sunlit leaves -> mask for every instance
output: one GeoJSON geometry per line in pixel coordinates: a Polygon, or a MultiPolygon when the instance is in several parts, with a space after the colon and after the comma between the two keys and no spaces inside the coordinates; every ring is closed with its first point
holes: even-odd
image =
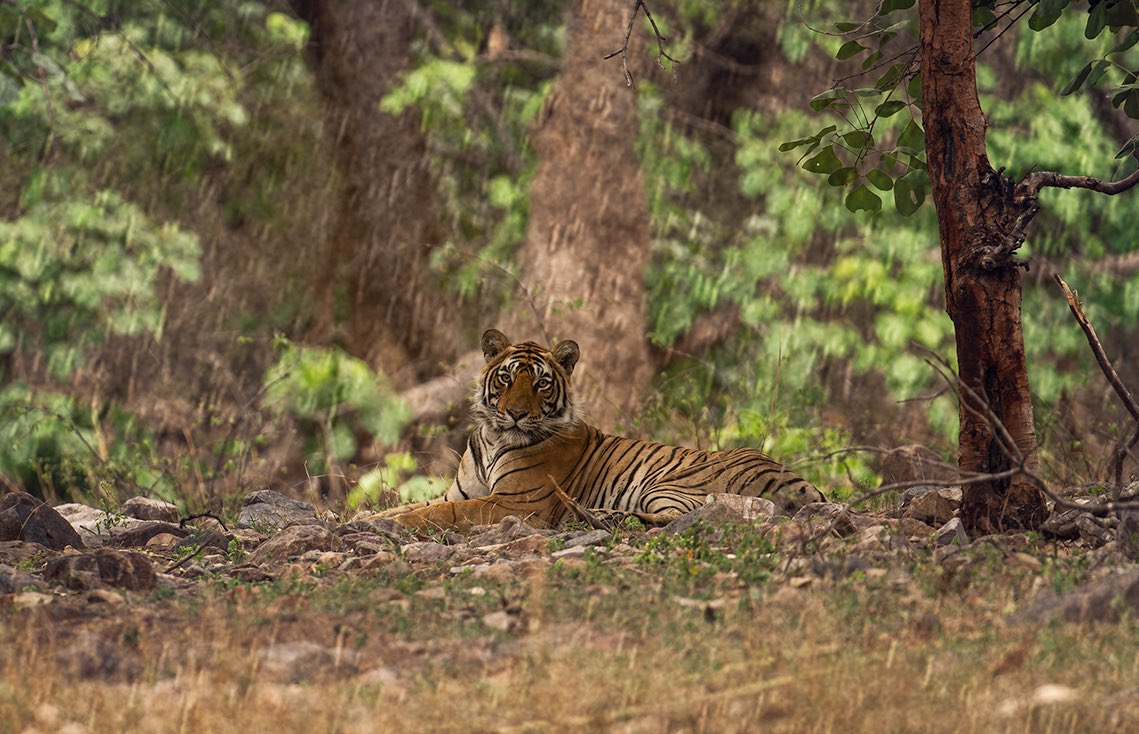
{"type": "Polygon", "coordinates": [[[172,225],[160,225],[112,192],[101,192],[93,200],[34,204],[25,216],[12,222],[0,222],[0,311],[5,314],[6,327],[15,332],[25,348],[38,350],[56,376],[65,377],[81,363],[84,349],[111,333],[160,335],[164,310],[156,292],[159,275],[167,267],[183,280],[192,281],[199,277],[197,237],[172,225]]]}
{"type": "Polygon", "coordinates": [[[1040,0],[1035,10],[1029,20],[1029,27],[1035,31],[1041,31],[1055,23],[1069,4],[1069,0],[1040,0]]]}
{"type": "Polygon", "coordinates": [[[878,212],[881,208],[881,198],[865,185],[859,185],[846,197],[845,204],[847,209],[853,212],[864,210],[870,212],[878,212]]]}
{"type": "Polygon", "coordinates": [[[899,213],[905,216],[911,216],[918,211],[924,201],[929,190],[929,181],[928,174],[923,170],[913,170],[895,181],[893,189],[895,205],[899,213]]]}
{"type": "Polygon", "coordinates": [[[828,145],[820,150],[817,154],[803,163],[804,169],[813,173],[826,174],[831,174],[843,167],[842,163],[835,153],[832,146],[828,145]]]}

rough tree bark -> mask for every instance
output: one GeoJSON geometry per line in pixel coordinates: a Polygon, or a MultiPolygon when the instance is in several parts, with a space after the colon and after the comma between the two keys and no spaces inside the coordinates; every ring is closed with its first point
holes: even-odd
{"type": "Polygon", "coordinates": [[[532,142],[540,160],[532,186],[527,238],[518,255],[521,283],[527,292],[517,295],[504,328],[512,339],[576,339],[582,348],[582,360],[573,377],[593,423],[609,431],[636,413],[654,374],[645,335],[645,273],[651,232],[642,176],[634,147],[638,129],[635,91],[625,86],[618,67],[600,60],[613,49],[625,24],[624,5],[597,0],[581,0],[571,8],[565,64],[532,131],[532,142]]]}
{"type": "Polygon", "coordinates": [[[312,27],[311,50],[317,83],[325,100],[328,129],[335,136],[336,160],[344,186],[325,249],[325,266],[319,274],[317,317],[310,331],[315,340],[327,340],[343,317],[348,331],[343,336],[348,351],[383,369],[402,388],[437,373],[441,362],[450,361],[464,346],[463,317],[454,315],[459,303],[434,286],[428,266],[429,255],[442,236],[419,118],[412,109],[397,117],[381,112],[378,104],[408,66],[414,26],[408,3],[401,0],[292,0],[295,11],[312,27]]]}
{"type": "MultiPolygon", "coordinates": [[[[1022,333],[1020,264],[1013,256],[1032,204],[1014,198],[1011,184],[991,168],[985,149],[986,121],[977,96],[971,0],[920,0],[922,95],[928,167],[939,225],[948,312],[954,324],[960,381],[960,428],[959,467],[966,472],[1001,473],[1017,466],[1022,456],[1026,470],[1036,472],[1037,448],[1022,333]],[[1008,446],[995,421],[1000,421],[1015,446],[1008,446]]],[[[1036,528],[1046,513],[1043,494],[1021,475],[965,486],[961,518],[970,534],[981,534],[1012,528],[1036,528]]]]}

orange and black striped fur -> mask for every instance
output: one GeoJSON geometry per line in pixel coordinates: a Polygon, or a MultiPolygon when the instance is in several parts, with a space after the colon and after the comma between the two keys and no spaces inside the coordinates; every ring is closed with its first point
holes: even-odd
{"type": "Polygon", "coordinates": [[[559,489],[580,507],[605,513],[633,515],[653,524],[662,524],[703,504],[708,494],[725,493],[767,497],[786,513],[824,498],[816,488],[761,452],[745,448],[722,452],[687,449],[605,434],[584,422],[574,402],[569,379],[579,357],[579,346],[573,341],[561,341],[551,351],[533,342],[512,344],[503,333],[492,329],[483,334],[482,349],[487,360],[473,397],[472,413],[476,423],[452,486],[441,500],[394,508],[383,514],[415,528],[466,528],[478,524],[492,524],[512,514],[536,525],[556,525],[571,516],[570,502],[558,497],[559,489]]]}

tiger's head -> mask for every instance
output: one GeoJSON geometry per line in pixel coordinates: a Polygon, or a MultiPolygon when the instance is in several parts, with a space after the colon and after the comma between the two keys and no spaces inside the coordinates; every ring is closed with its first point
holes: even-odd
{"type": "Polygon", "coordinates": [[[491,328],[482,335],[481,345],[486,360],[472,402],[472,413],[476,421],[498,434],[510,444],[518,446],[537,443],[578,422],[581,417],[574,401],[569,379],[580,355],[578,344],[569,340],[561,341],[551,350],[531,341],[514,344],[500,331],[491,328]]]}

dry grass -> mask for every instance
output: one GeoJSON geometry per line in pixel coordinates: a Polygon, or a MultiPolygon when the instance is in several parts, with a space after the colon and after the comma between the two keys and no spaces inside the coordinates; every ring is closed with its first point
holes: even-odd
{"type": "Polygon", "coordinates": [[[0,607],[0,732],[387,732],[408,731],[523,732],[559,731],[676,732],[1134,732],[1139,719],[1139,626],[1130,620],[1114,625],[1012,625],[1006,615],[1044,591],[1083,580],[1086,561],[1046,561],[1043,569],[1020,568],[998,554],[978,553],[971,564],[950,572],[926,558],[912,556],[842,577],[809,575],[746,583],[732,573],[716,572],[693,582],[671,565],[617,567],[586,558],[498,582],[430,570],[402,576],[307,575],[257,586],[210,581],[191,593],[134,595],[122,603],[93,603],[77,594],[38,608],[0,607]],[[325,656],[282,665],[267,653],[275,644],[309,642],[325,656]],[[512,624],[506,631],[486,625],[489,613],[512,624]]]}

